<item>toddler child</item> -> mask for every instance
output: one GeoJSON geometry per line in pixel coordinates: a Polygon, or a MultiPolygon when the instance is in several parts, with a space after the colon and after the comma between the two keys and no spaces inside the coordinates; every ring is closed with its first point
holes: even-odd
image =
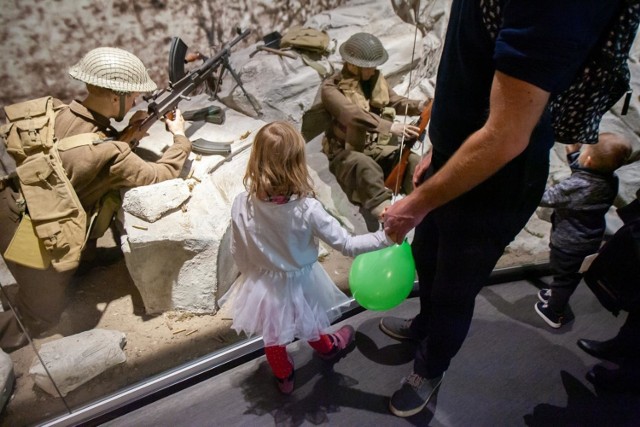
{"type": "Polygon", "coordinates": [[[585,257],[598,251],[606,228],[605,215],[613,203],[618,191],[618,179],[613,172],[626,162],[631,153],[631,146],[628,140],[620,135],[612,133],[601,133],[597,143],[589,145],[573,144],[566,147],[567,157],[571,170],[571,176],[546,190],[539,206],[555,208],[552,215],[552,228],[550,238],[550,262],[554,277],[549,289],[542,289],[538,294],[540,301],[535,304],[535,309],[545,322],[554,328],[559,328],[570,320],[567,316],[566,311],[569,299],[582,278],[579,270],[585,257]]]}
{"type": "Polygon", "coordinates": [[[318,242],[322,240],[345,255],[352,256],[388,246],[392,243],[382,231],[356,236],[350,235],[323,207],[314,197],[312,182],[306,164],[304,138],[293,126],[285,122],[278,121],[266,125],[256,134],[243,183],[247,191],[237,195],[232,206],[232,255],[242,275],[229,292],[233,316],[232,328],[238,332],[243,331],[248,335],[261,334],[264,341],[266,358],[276,378],[280,392],[290,395],[294,386],[294,367],[291,357],[287,355],[286,345],[296,339],[306,340],[322,359],[334,360],[344,353],[355,336],[352,326],[344,326],[333,333],[326,332],[332,322],[339,317],[349,300],[336,286],[318,261],[318,242]]]}

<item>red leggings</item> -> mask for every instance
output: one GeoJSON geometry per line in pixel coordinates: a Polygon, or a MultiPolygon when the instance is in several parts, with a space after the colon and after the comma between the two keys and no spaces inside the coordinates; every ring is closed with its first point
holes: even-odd
{"type": "MultiPolygon", "coordinates": [[[[293,366],[289,359],[286,349],[286,346],[265,346],[265,353],[267,361],[276,377],[281,379],[288,378],[293,370],[293,366]]],[[[330,352],[333,347],[333,343],[329,335],[324,334],[317,340],[308,342],[312,348],[322,354],[330,352]]]]}

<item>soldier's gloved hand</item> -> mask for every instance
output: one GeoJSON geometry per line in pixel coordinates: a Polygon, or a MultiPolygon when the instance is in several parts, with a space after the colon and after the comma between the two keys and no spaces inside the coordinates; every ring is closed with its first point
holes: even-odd
{"type": "Polygon", "coordinates": [[[413,139],[418,138],[419,134],[419,127],[408,124],[404,124],[399,122],[394,122],[392,125],[390,130],[392,134],[402,138],[403,134],[406,139],[413,139]]]}
{"type": "Polygon", "coordinates": [[[169,117],[165,117],[165,125],[167,130],[174,135],[180,135],[185,136],[185,121],[180,110],[176,109],[173,114],[173,119],[169,117]]]}

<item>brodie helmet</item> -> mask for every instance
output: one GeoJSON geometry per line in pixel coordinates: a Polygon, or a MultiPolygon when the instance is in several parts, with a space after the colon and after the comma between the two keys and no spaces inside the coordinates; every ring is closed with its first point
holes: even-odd
{"type": "Polygon", "coordinates": [[[158,87],[151,79],[142,61],[136,56],[122,49],[111,47],[99,47],[90,51],[76,64],[69,69],[69,75],[75,79],[94,86],[110,89],[119,94],[138,92],[152,92],[158,87]]]}
{"type": "Polygon", "coordinates": [[[369,33],[357,33],[352,35],[349,39],[340,46],[339,51],[344,61],[363,68],[373,68],[386,62],[388,58],[388,53],[378,38],[369,33]]]}

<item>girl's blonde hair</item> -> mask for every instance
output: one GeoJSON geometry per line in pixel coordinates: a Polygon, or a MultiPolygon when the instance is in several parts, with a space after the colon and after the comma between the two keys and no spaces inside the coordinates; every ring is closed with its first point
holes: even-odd
{"type": "Polygon", "coordinates": [[[313,184],[307,168],[305,153],[305,142],[301,134],[289,123],[282,121],[277,121],[266,125],[259,130],[255,138],[244,178],[243,183],[249,194],[254,195],[263,200],[275,196],[302,196],[313,195],[313,184]]]}

